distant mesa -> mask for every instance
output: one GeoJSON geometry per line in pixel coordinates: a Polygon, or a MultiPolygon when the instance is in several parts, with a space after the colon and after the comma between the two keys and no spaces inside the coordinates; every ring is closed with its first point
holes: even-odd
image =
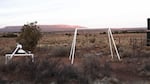
{"type": "MultiPolygon", "coordinates": [[[[85,28],[87,27],[76,25],[70,25],[59,24],[55,25],[38,25],[41,29],[42,32],[48,32],[63,31],[74,31],[75,28],[85,28]]],[[[116,32],[115,31],[119,32],[124,31],[133,32],[138,31],[136,32],[145,31],[148,29],[145,27],[134,27],[132,28],[112,28],[112,32],[116,32]]],[[[0,32],[20,32],[20,31],[22,27],[23,26],[7,26],[5,27],[1,29],[0,28],[0,32]]],[[[100,28],[101,30],[99,31],[103,32],[106,32],[107,30],[107,28],[100,28]]],[[[97,31],[96,29],[95,31],[97,31]]]]}
{"type": "MultiPolygon", "coordinates": [[[[42,32],[47,32],[60,31],[72,31],[76,28],[85,28],[83,26],[75,25],[38,25],[41,29],[42,32]]],[[[20,31],[22,27],[23,26],[7,26],[5,27],[1,29],[0,28],[0,32],[20,32],[20,31]]]]}

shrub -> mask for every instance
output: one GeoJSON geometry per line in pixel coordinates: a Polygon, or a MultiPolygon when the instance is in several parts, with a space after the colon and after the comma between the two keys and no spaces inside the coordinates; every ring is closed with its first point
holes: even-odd
{"type": "Polygon", "coordinates": [[[150,64],[148,63],[146,63],[142,65],[139,69],[138,75],[139,74],[141,76],[145,77],[150,78],[150,64]]]}
{"type": "Polygon", "coordinates": [[[3,35],[2,36],[2,37],[11,38],[17,37],[17,35],[13,33],[8,33],[3,35]]]}
{"type": "Polygon", "coordinates": [[[51,55],[57,57],[62,57],[70,55],[69,54],[70,48],[63,46],[58,46],[54,47],[51,51],[51,55]]]}
{"type": "Polygon", "coordinates": [[[95,37],[91,37],[90,39],[90,43],[95,43],[96,40],[95,37]]]}
{"type": "Polygon", "coordinates": [[[150,51],[148,50],[141,50],[141,53],[140,53],[142,57],[149,57],[150,53],[150,51]]]}
{"type": "Polygon", "coordinates": [[[120,56],[124,58],[125,57],[132,57],[133,53],[133,50],[129,48],[128,49],[121,47],[119,49],[119,53],[122,55],[120,56]]]}
{"type": "Polygon", "coordinates": [[[106,34],[106,32],[103,32],[103,34],[106,34]]]}
{"type": "Polygon", "coordinates": [[[83,60],[83,65],[82,63],[83,69],[83,73],[85,78],[88,79],[89,82],[97,79],[100,79],[106,76],[109,77],[111,75],[110,72],[111,69],[108,63],[106,63],[103,65],[99,62],[101,61],[97,59],[96,56],[89,56],[83,60]]]}
{"type": "MultiPolygon", "coordinates": [[[[57,84],[73,84],[71,83],[78,84],[88,84],[88,80],[86,76],[88,76],[88,73],[84,77],[84,73],[78,68],[72,65],[64,64],[59,60],[61,59],[52,58],[50,59],[46,59],[38,60],[37,58],[36,62],[32,62],[28,60],[24,61],[17,61],[10,63],[6,65],[0,65],[0,75],[5,75],[5,76],[9,81],[9,77],[12,77],[12,75],[15,75],[15,77],[10,79],[14,80],[24,80],[26,82],[31,82],[35,84],[45,84],[53,82],[57,84]]],[[[88,68],[88,71],[89,71],[90,68],[88,68]]],[[[85,67],[84,70],[86,70],[85,67]]],[[[90,71],[89,73],[91,74],[90,71]]],[[[98,66],[97,64],[96,66],[98,66]]]]}
{"type": "Polygon", "coordinates": [[[100,68],[100,64],[98,60],[92,57],[89,58],[88,56],[87,59],[86,57],[83,61],[83,65],[82,63],[83,67],[83,70],[84,76],[88,78],[88,80],[90,80],[93,79],[91,80],[98,78],[99,78],[99,73],[101,66],[100,68]]]}
{"type": "Polygon", "coordinates": [[[65,35],[70,37],[71,36],[73,35],[70,33],[65,33],[65,35]]]}
{"type": "Polygon", "coordinates": [[[70,81],[75,80],[77,80],[78,76],[78,72],[77,69],[70,65],[64,65],[62,69],[61,69],[59,74],[58,75],[58,82],[57,80],[58,84],[65,84],[70,81]]]}
{"type": "Polygon", "coordinates": [[[34,80],[36,77],[36,70],[37,64],[32,62],[28,60],[20,62],[17,63],[16,61],[17,65],[15,70],[15,74],[18,74],[18,76],[20,72],[21,74],[21,75],[26,77],[26,80],[34,80]]]}
{"type": "Polygon", "coordinates": [[[33,23],[26,24],[22,27],[20,36],[17,38],[17,42],[18,42],[24,46],[22,47],[26,50],[30,50],[33,51],[35,48],[38,42],[42,35],[41,34],[40,29],[37,25],[36,26],[37,22],[33,22],[33,23]]]}
{"type": "Polygon", "coordinates": [[[17,64],[15,63],[11,63],[6,65],[1,64],[0,66],[0,70],[1,74],[8,74],[12,73],[16,70],[17,64]]]}
{"type": "Polygon", "coordinates": [[[145,71],[146,69],[149,73],[150,71],[150,65],[146,65],[148,66],[145,66],[145,71]]]}
{"type": "Polygon", "coordinates": [[[5,55],[6,53],[11,51],[12,49],[10,47],[6,47],[4,48],[0,48],[0,55],[5,55]]]}
{"type": "MultiPolygon", "coordinates": [[[[2,74],[9,77],[9,75],[14,75],[15,73],[15,78],[18,78],[16,79],[19,80],[23,80],[21,79],[28,81],[34,82],[35,84],[39,83],[43,83],[51,81],[52,80],[47,80],[50,78],[54,78],[58,75],[55,74],[58,74],[59,66],[61,64],[59,60],[60,59],[53,60],[55,59],[46,60],[48,59],[43,59],[43,61],[37,60],[39,61],[34,62],[24,61],[17,62],[17,61],[10,63],[6,65],[0,65],[0,72],[1,76],[2,74]]],[[[15,80],[17,80],[15,79],[13,79],[15,80]]]]}
{"type": "Polygon", "coordinates": [[[73,66],[74,65],[65,65],[67,64],[63,65],[63,66],[59,71],[59,73],[57,77],[59,77],[57,79],[57,83],[60,84],[73,84],[71,83],[76,84],[87,84],[86,79],[85,81],[85,77],[84,79],[81,72],[80,73],[78,68],[73,66]]]}
{"type": "Polygon", "coordinates": [[[54,79],[52,78],[57,78],[60,68],[60,67],[62,63],[61,64],[60,59],[52,59],[48,60],[46,59],[44,60],[40,61],[42,62],[39,61],[36,68],[36,75],[34,76],[36,76],[34,80],[36,84],[37,83],[45,83],[50,81],[52,81],[48,79],[50,78],[54,79]]]}

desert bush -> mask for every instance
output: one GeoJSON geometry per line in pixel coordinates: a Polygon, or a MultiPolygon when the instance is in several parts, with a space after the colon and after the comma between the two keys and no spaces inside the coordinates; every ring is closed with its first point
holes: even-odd
{"type": "Polygon", "coordinates": [[[111,74],[109,73],[110,68],[109,64],[103,64],[105,65],[100,64],[99,60],[98,59],[94,57],[92,57],[84,59],[82,66],[79,68],[72,65],[64,64],[60,61],[60,59],[51,58],[49,59],[43,58],[42,60],[38,59],[37,58],[36,62],[32,62],[28,60],[26,61],[21,61],[17,62],[17,61],[10,63],[6,65],[0,65],[0,75],[4,75],[4,73],[6,77],[15,74],[15,79],[13,80],[23,80],[28,82],[32,82],[36,84],[46,84],[51,82],[55,82],[57,84],[73,84],[71,83],[78,84],[88,84],[90,83],[89,80],[93,80],[97,79],[102,78],[105,76],[107,76],[107,77],[111,74]]]}
{"type": "Polygon", "coordinates": [[[25,61],[19,62],[21,61],[17,62],[17,61],[10,63],[6,65],[0,65],[0,74],[3,75],[1,74],[5,75],[4,74],[7,76],[16,74],[15,75],[15,77],[18,77],[17,80],[21,80],[23,79],[27,81],[35,82],[35,84],[39,83],[43,83],[51,81],[52,80],[48,80],[49,78],[53,78],[54,76],[54,79],[57,75],[55,74],[58,74],[59,66],[61,64],[59,60],[59,59],[54,60],[54,59],[49,60],[45,59],[42,60],[44,61],[37,60],[39,61],[33,62],[25,61]]]}
{"type": "MultiPolygon", "coordinates": [[[[58,75],[58,82],[57,80],[58,84],[66,84],[68,82],[73,80],[77,80],[78,78],[78,73],[77,69],[70,65],[64,65],[62,69],[60,71],[58,75]]],[[[68,84],[69,84],[70,83],[68,83],[68,84]]]]}
{"type": "Polygon", "coordinates": [[[71,36],[73,35],[70,33],[65,33],[65,35],[70,37],[71,36]]]}
{"type": "Polygon", "coordinates": [[[150,64],[148,63],[143,64],[140,68],[139,66],[138,72],[139,70],[138,74],[139,76],[143,76],[149,78],[150,78],[150,64]]]}
{"type": "Polygon", "coordinates": [[[106,76],[109,77],[111,75],[110,72],[111,69],[108,63],[104,64],[104,65],[99,62],[101,61],[97,59],[96,56],[88,56],[88,57],[84,59],[82,64],[84,77],[87,79],[88,79],[89,83],[91,81],[97,80],[95,79],[100,79],[106,76]]]}
{"type": "Polygon", "coordinates": [[[89,40],[90,43],[95,43],[96,39],[95,37],[91,37],[89,40]]]}
{"type": "Polygon", "coordinates": [[[150,53],[150,51],[148,50],[143,50],[145,49],[141,50],[141,53],[140,53],[142,57],[149,57],[150,53]]]}
{"type": "MultiPolygon", "coordinates": [[[[122,82],[120,82],[120,80],[115,77],[105,77],[101,80],[94,81],[95,83],[94,84],[122,84],[122,82]],[[96,82],[97,82],[98,83],[96,83],[96,82]]],[[[126,84],[126,83],[125,82],[125,84],[126,84]]],[[[127,82],[127,84],[128,84],[128,83],[127,82]]]]}
{"type": "Polygon", "coordinates": [[[27,50],[33,51],[35,48],[38,42],[42,35],[40,31],[40,29],[37,25],[36,26],[37,22],[33,22],[33,23],[26,24],[22,27],[20,35],[17,39],[17,42],[21,44],[22,44],[24,49],[27,50]]]}
{"type": "Polygon", "coordinates": [[[87,57],[87,58],[83,60],[83,65],[82,63],[83,67],[83,71],[85,78],[86,76],[88,80],[92,80],[100,77],[97,76],[99,76],[99,72],[101,67],[100,67],[99,63],[100,65],[99,61],[92,57],[91,58],[87,57]]]}
{"type": "Polygon", "coordinates": [[[60,68],[60,67],[62,63],[61,64],[60,59],[52,59],[48,60],[46,59],[43,61],[39,62],[39,63],[36,68],[36,78],[34,79],[35,83],[46,83],[52,80],[48,80],[51,78],[54,79],[52,78],[57,78],[60,68]]]}
{"type": "Polygon", "coordinates": [[[86,32],[85,37],[88,37],[88,34],[86,32]]]}
{"type": "Polygon", "coordinates": [[[104,34],[106,34],[106,32],[101,33],[104,34]]]}
{"type": "Polygon", "coordinates": [[[57,83],[60,84],[73,84],[71,83],[76,84],[87,84],[87,83],[84,77],[83,76],[83,75],[79,70],[78,68],[72,65],[65,65],[67,64],[63,65],[63,66],[59,71],[59,73],[57,77],[59,77],[57,79],[57,83]]]}
{"type": "Polygon", "coordinates": [[[28,62],[24,61],[20,62],[14,61],[16,62],[9,62],[9,63],[4,65],[0,65],[0,70],[1,74],[10,75],[16,74],[15,75],[15,76],[19,76],[22,75],[22,77],[27,77],[27,79],[31,79],[35,77],[35,70],[36,64],[31,62],[28,62]]]}
{"type": "Polygon", "coordinates": [[[10,63],[6,65],[2,64],[0,66],[0,70],[1,74],[7,74],[14,73],[15,69],[16,71],[17,63],[10,63]]]}
{"type": "Polygon", "coordinates": [[[77,67],[74,67],[74,66],[61,63],[59,59],[52,59],[46,60],[48,59],[43,59],[41,62],[40,60],[33,63],[34,62],[29,62],[25,61],[16,63],[18,62],[16,62],[10,63],[6,65],[1,65],[0,68],[0,75],[4,75],[5,73],[6,77],[10,75],[14,75],[15,73],[15,76],[16,79],[13,80],[20,80],[24,79],[22,80],[29,82],[33,82],[35,84],[47,84],[51,82],[54,82],[58,84],[73,84],[71,83],[80,84],[87,84],[85,80],[85,79],[82,74],[77,67]]]}
{"type": "Polygon", "coordinates": [[[51,52],[51,56],[58,57],[62,57],[70,55],[69,54],[70,48],[65,46],[56,46],[52,48],[51,52]]]}
{"type": "Polygon", "coordinates": [[[0,55],[4,55],[8,52],[12,50],[11,49],[10,47],[6,47],[4,48],[0,48],[0,55]]]}
{"type": "Polygon", "coordinates": [[[8,34],[3,34],[2,37],[8,38],[12,38],[17,37],[17,35],[13,33],[6,33],[8,34]]]}
{"type": "Polygon", "coordinates": [[[48,57],[49,57],[50,54],[51,56],[50,52],[52,48],[48,46],[44,46],[40,47],[36,47],[34,51],[36,51],[34,53],[39,55],[37,56],[48,57]]]}
{"type": "Polygon", "coordinates": [[[119,31],[114,31],[113,34],[119,34],[119,31]]]}
{"type": "Polygon", "coordinates": [[[133,50],[128,48],[128,49],[121,47],[119,48],[119,52],[121,55],[121,57],[132,57],[133,53],[133,50]]]}
{"type": "MultiPolygon", "coordinates": [[[[26,80],[30,80],[30,81],[35,79],[36,77],[36,68],[37,64],[32,62],[28,60],[29,61],[26,60],[21,62],[16,62],[17,64],[16,68],[14,72],[15,72],[15,74],[19,75],[20,72],[22,76],[26,77],[26,80]]],[[[15,63],[14,61],[13,63],[15,63]]]]}
{"type": "Polygon", "coordinates": [[[150,72],[150,64],[146,64],[144,67],[144,71],[145,70],[149,72],[150,72]]]}

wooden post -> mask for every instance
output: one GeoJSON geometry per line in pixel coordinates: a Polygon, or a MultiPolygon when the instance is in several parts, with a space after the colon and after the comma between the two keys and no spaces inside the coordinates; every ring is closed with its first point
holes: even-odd
{"type": "Polygon", "coordinates": [[[148,18],[147,21],[147,46],[150,46],[150,18],[148,18]]]}

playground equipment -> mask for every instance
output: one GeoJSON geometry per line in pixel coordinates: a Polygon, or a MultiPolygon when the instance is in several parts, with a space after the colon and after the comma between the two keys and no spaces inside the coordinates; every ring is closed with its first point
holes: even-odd
{"type": "Polygon", "coordinates": [[[12,52],[14,53],[9,54],[5,54],[5,64],[9,63],[7,62],[9,61],[15,56],[31,56],[32,60],[33,63],[34,61],[34,54],[31,54],[30,50],[29,52],[26,52],[26,51],[22,49],[22,45],[18,43],[17,44],[16,49],[12,52]]]}
{"type": "MultiPolygon", "coordinates": [[[[73,64],[74,63],[74,58],[75,58],[75,46],[76,46],[77,31],[78,32],[78,30],[85,30],[86,29],[86,30],[89,30],[90,29],[92,30],[92,29],[100,29],[100,28],[76,28],[74,33],[74,37],[72,42],[72,46],[71,45],[70,56],[69,56],[69,60],[71,60],[71,64],[73,64]]],[[[120,56],[117,48],[111,30],[109,27],[107,33],[108,34],[108,39],[109,39],[109,46],[110,46],[111,57],[112,57],[112,60],[114,56],[113,56],[113,46],[114,46],[115,52],[116,52],[117,56],[118,57],[118,60],[122,60],[120,59],[120,56]],[[112,45],[114,45],[112,46],[112,45]]]]}

